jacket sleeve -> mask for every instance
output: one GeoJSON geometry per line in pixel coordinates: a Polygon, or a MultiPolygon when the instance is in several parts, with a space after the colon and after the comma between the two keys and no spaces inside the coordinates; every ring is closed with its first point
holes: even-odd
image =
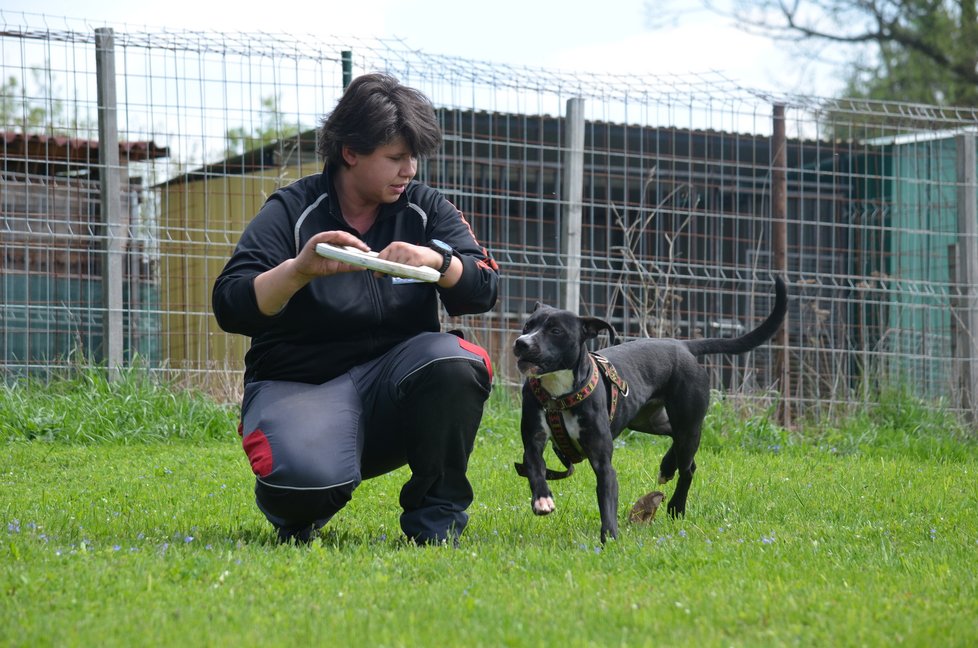
{"type": "Polygon", "coordinates": [[[253,337],[265,331],[277,317],[264,315],[259,309],[254,289],[254,278],[294,256],[293,251],[294,244],[289,229],[289,221],[283,202],[270,198],[263,206],[256,217],[245,229],[230,258],[214,284],[212,292],[212,308],[219,326],[225,331],[253,337]]]}
{"type": "Polygon", "coordinates": [[[438,288],[441,300],[449,315],[454,316],[487,312],[494,307],[498,294],[498,265],[487,249],[479,243],[471,227],[461,212],[439,193],[435,201],[434,216],[429,222],[427,234],[429,239],[439,239],[451,245],[463,264],[463,272],[458,283],[450,289],[438,288]]]}

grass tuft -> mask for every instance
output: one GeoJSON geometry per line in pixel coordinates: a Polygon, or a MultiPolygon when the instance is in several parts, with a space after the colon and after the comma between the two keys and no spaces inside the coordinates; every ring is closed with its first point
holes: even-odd
{"type": "Polygon", "coordinates": [[[145,443],[179,440],[215,440],[231,438],[236,435],[238,411],[236,407],[219,405],[200,393],[160,380],[148,372],[137,369],[125,370],[117,380],[109,381],[103,369],[83,368],[44,383],[26,379],[0,385],[0,441],[42,441],[58,443],[96,443],[100,442],[145,443]]]}
{"type": "Polygon", "coordinates": [[[865,403],[848,416],[818,421],[802,420],[791,430],[781,427],[776,420],[777,402],[775,398],[745,400],[740,397],[714,392],[712,405],[704,423],[702,447],[720,450],[733,447],[742,450],[774,454],[794,450],[809,451],[813,449],[839,455],[866,454],[951,459],[970,456],[978,445],[978,431],[953,412],[937,404],[925,401],[904,390],[886,390],[878,395],[875,401],[865,403]]]}

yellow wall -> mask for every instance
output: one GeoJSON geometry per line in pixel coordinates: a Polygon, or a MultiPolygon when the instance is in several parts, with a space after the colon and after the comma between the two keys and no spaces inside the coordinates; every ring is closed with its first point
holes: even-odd
{"type": "Polygon", "coordinates": [[[250,339],[225,333],[218,327],[211,310],[211,292],[213,283],[230,255],[241,232],[272,192],[297,178],[296,167],[245,176],[221,176],[167,185],[162,189],[161,244],[160,276],[161,294],[162,357],[173,368],[184,370],[227,370],[240,373],[250,339]]]}

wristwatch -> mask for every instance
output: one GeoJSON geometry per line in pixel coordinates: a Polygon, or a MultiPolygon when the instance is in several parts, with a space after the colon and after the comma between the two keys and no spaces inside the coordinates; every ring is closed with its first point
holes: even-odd
{"type": "Polygon", "coordinates": [[[432,239],[427,243],[430,248],[443,255],[443,260],[442,265],[438,268],[439,274],[444,275],[450,267],[452,259],[454,255],[454,251],[452,247],[443,241],[436,239],[432,239]]]}

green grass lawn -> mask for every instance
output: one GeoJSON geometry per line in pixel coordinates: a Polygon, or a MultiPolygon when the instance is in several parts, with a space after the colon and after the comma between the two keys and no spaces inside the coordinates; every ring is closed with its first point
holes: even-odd
{"type": "MultiPolygon", "coordinates": [[[[172,645],[501,646],[728,645],[970,646],[978,636],[978,447],[970,438],[924,438],[925,421],[900,432],[861,419],[848,434],[843,424],[812,443],[789,437],[759,417],[734,424],[722,403],[713,411],[685,519],[671,520],[662,512],[650,525],[632,525],[625,520],[632,501],[652,488],[666,440],[631,434],[617,443],[615,461],[621,485],[621,538],[601,546],[592,472],[583,465],[572,478],[553,484],[558,510],[543,519],[531,515],[528,488],[512,467],[521,454],[515,415],[506,401],[496,401],[485,419],[469,471],[477,495],[460,548],[415,548],[399,537],[397,497],[405,469],[367,482],[310,547],[279,546],[252,500],[253,479],[234,432],[193,434],[176,425],[165,435],[59,435],[57,424],[45,434],[21,433],[8,416],[43,417],[47,395],[25,398],[33,407],[17,410],[10,392],[2,392],[0,435],[6,456],[0,474],[0,588],[0,644],[17,646],[172,645]]],[[[192,425],[217,428],[223,413],[205,408],[182,411],[192,425]]]]}

